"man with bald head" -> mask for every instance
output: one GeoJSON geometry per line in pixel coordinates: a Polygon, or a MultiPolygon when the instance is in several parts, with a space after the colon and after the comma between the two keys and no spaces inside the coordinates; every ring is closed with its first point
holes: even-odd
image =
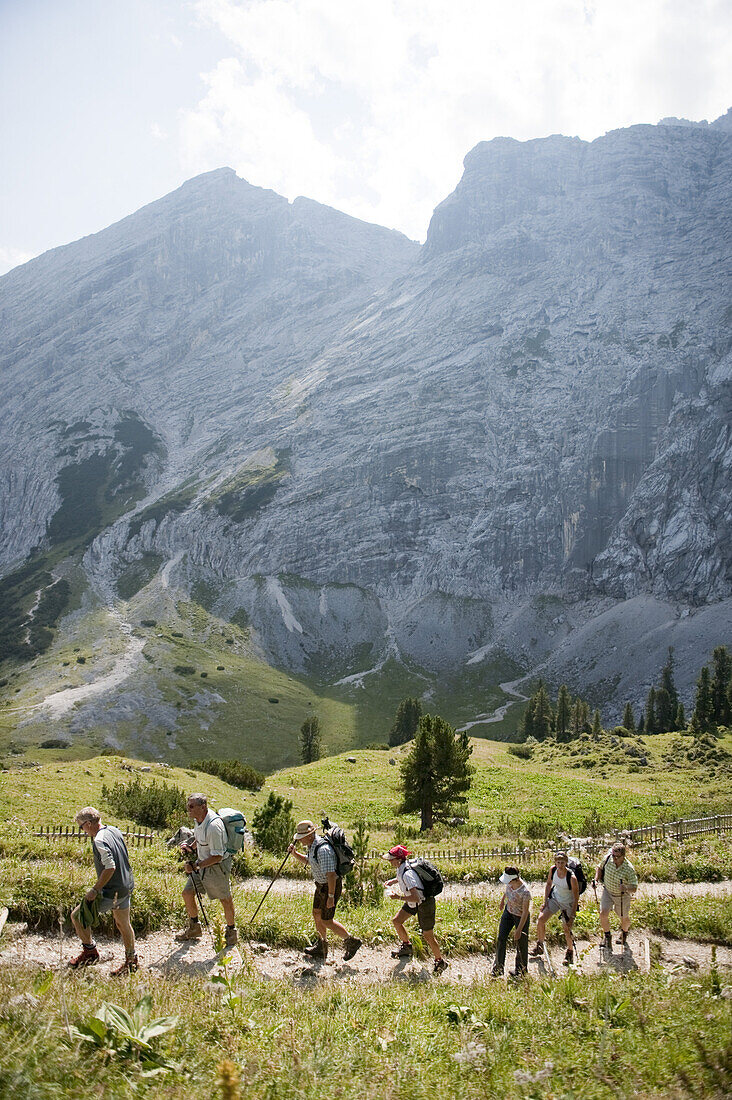
{"type": "Polygon", "coordinates": [[[188,875],[183,891],[183,898],[188,919],[187,927],[175,938],[180,942],[198,939],[202,934],[196,897],[196,886],[205,892],[209,898],[221,901],[227,923],[225,941],[227,947],[234,947],[238,941],[230,879],[232,856],[227,850],[227,837],[225,824],[215,811],[209,809],[206,796],[201,793],[192,793],[187,800],[187,809],[194,822],[194,839],[181,846],[181,851],[187,858],[185,869],[188,875]]]}

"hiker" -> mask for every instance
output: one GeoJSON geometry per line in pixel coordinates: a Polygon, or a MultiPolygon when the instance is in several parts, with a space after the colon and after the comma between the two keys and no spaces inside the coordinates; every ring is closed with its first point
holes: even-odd
{"type": "Polygon", "coordinates": [[[175,937],[179,943],[200,938],[203,933],[199,918],[196,896],[196,887],[204,890],[209,898],[221,901],[226,921],[225,940],[226,947],[234,947],[238,941],[230,879],[232,857],[227,852],[227,836],[225,824],[217,814],[208,808],[206,795],[195,793],[187,798],[187,811],[194,821],[193,839],[181,845],[180,851],[186,858],[185,869],[188,876],[183,891],[183,898],[188,919],[187,927],[175,937]]]}
{"type": "Polygon", "coordinates": [[[334,919],[336,907],[342,891],[342,880],[337,871],[338,863],[335,850],[327,837],[319,836],[312,821],[306,820],[298,823],[292,842],[288,847],[288,852],[292,853],[298,861],[309,866],[315,883],[315,889],[312,912],[318,939],[304,951],[308,957],[325,961],[328,953],[327,932],[331,931],[344,940],[344,961],[350,961],[362,945],[362,940],[349,934],[345,927],[334,919]],[[295,846],[299,843],[307,850],[307,854],[300,853],[295,846]]]}
{"type": "Polygon", "coordinates": [[[574,961],[574,943],[572,929],[579,904],[580,889],[577,875],[570,870],[568,852],[558,850],[555,854],[555,864],[550,870],[546,881],[543,904],[537,922],[537,942],[531,952],[532,958],[544,955],[544,939],[546,923],[553,914],[559,914],[567,946],[563,965],[572,965],[574,961]]]}
{"type": "Polygon", "coordinates": [[[612,847],[598,867],[595,876],[595,886],[602,884],[602,892],[600,902],[600,922],[604,937],[601,946],[611,954],[612,942],[609,915],[613,908],[620,918],[621,930],[616,942],[625,948],[630,927],[630,905],[638,885],[637,874],[632,864],[626,858],[626,846],[618,840],[612,847]]]}
{"type": "Polygon", "coordinates": [[[86,893],[83,900],[71,913],[71,920],[75,931],[82,943],[82,952],[67,964],[70,969],[77,969],[99,962],[100,957],[92,933],[92,928],[102,914],[111,911],[125,948],[125,959],[121,966],[112,971],[112,976],[120,977],[139,969],[134,933],[130,919],[130,908],[134,879],[123,834],[116,826],[103,826],[100,813],[95,807],[86,806],[75,815],[75,821],[90,839],[97,881],[86,893]]]}
{"type": "Polygon", "coordinates": [[[508,865],[498,880],[505,888],[500,905],[502,913],[499,925],[495,959],[492,973],[493,977],[503,976],[507,943],[509,932],[513,929],[513,940],[516,946],[515,970],[511,973],[514,978],[526,975],[528,968],[528,951],[531,893],[527,884],[520,876],[518,868],[508,865]]]}
{"type": "Polygon", "coordinates": [[[396,877],[387,881],[385,885],[389,887],[398,885],[402,893],[391,893],[391,898],[403,900],[403,905],[392,920],[401,943],[399,948],[391,953],[393,958],[409,958],[413,956],[413,947],[404,925],[406,921],[416,916],[422,934],[434,956],[434,973],[439,974],[447,968],[447,962],[443,957],[434,932],[436,913],[436,902],[434,897],[426,897],[423,882],[408,860],[410,853],[403,845],[395,845],[383,856],[396,872],[396,877]]]}

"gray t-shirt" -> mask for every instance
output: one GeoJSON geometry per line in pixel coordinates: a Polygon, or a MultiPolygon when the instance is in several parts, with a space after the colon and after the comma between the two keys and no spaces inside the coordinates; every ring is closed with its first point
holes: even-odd
{"type": "Polygon", "coordinates": [[[92,840],[92,852],[96,871],[98,876],[105,870],[114,869],[114,873],[102,889],[102,897],[125,897],[134,890],[134,879],[124,838],[120,830],[113,826],[102,826],[92,840]]]}

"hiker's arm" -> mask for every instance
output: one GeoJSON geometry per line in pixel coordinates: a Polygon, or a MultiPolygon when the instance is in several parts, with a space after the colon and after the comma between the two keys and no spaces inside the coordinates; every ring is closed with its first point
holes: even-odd
{"type": "Polygon", "coordinates": [[[544,905],[548,902],[550,897],[553,884],[552,880],[553,878],[553,872],[550,868],[547,878],[544,894],[544,905]]]}
{"type": "Polygon", "coordinates": [[[113,875],[116,868],[112,867],[112,868],[102,870],[94,887],[87,891],[85,897],[87,901],[93,901],[95,897],[101,894],[103,888],[113,875]]]}
{"type": "Polygon", "coordinates": [[[298,861],[304,864],[308,862],[307,856],[297,850],[296,846],[293,844],[288,845],[288,852],[295,856],[298,861]]]}
{"type": "Polygon", "coordinates": [[[412,905],[416,905],[419,904],[419,896],[418,892],[416,888],[411,888],[403,895],[405,901],[412,905]]]}
{"type": "Polygon", "coordinates": [[[572,915],[576,914],[579,906],[579,884],[576,875],[572,874],[573,911],[572,915]]]}
{"type": "Polygon", "coordinates": [[[530,908],[530,898],[526,898],[524,901],[521,919],[519,925],[517,925],[514,934],[514,939],[516,943],[518,943],[525,927],[527,926],[530,908]]]}
{"type": "Polygon", "coordinates": [[[336,886],[337,876],[336,872],[327,872],[328,898],[334,898],[336,886]]]}
{"type": "Polygon", "coordinates": [[[221,862],[223,857],[217,854],[216,855],[212,855],[203,860],[198,861],[194,864],[194,868],[200,870],[214,865],[221,862]]]}

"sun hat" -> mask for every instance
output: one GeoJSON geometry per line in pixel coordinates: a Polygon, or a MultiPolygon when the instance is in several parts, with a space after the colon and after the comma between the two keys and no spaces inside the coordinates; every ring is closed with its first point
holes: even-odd
{"type": "Polygon", "coordinates": [[[396,858],[404,860],[411,854],[403,845],[396,845],[390,849],[387,853],[384,853],[382,858],[388,860],[396,858]]]}
{"type": "Polygon", "coordinates": [[[316,828],[315,824],[309,820],[305,820],[298,823],[293,837],[293,841],[301,840],[308,835],[315,832],[316,828]]]}
{"type": "Polygon", "coordinates": [[[502,884],[507,885],[515,879],[520,877],[518,868],[510,866],[505,868],[504,873],[500,876],[499,881],[502,884]]]}

